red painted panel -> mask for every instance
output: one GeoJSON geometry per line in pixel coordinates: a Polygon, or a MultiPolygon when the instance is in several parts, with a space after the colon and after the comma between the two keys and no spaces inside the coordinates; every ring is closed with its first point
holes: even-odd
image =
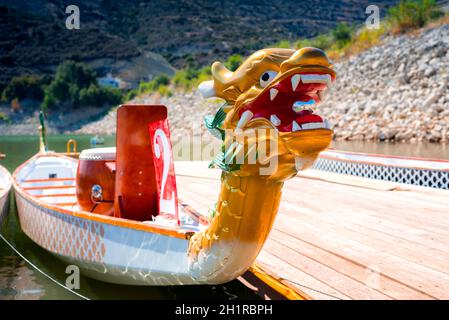
{"type": "Polygon", "coordinates": [[[159,212],[158,195],[158,187],[155,174],[155,166],[149,130],[148,127],[151,123],[163,120],[167,118],[167,110],[165,106],[159,105],[121,105],[117,111],[117,128],[116,145],[117,149],[116,170],[115,216],[123,218],[141,221],[149,220],[159,212]]]}

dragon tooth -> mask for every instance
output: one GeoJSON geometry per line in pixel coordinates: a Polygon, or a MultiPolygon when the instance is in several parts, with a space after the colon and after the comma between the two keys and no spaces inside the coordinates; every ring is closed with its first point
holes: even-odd
{"type": "Polygon", "coordinates": [[[241,129],[242,128],[251,120],[254,115],[250,110],[246,110],[248,111],[243,112],[237,124],[237,128],[241,129]]]}
{"type": "Polygon", "coordinates": [[[332,79],[330,75],[328,74],[324,75],[324,76],[326,83],[327,87],[331,87],[332,85],[332,79]]]}
{"type": "Polygon", "coordinates": [[[274,114],[270,116],[270,121],[274,124],[272,125],[279,126],[281,124],[281,120],[275,115],[274,114]]]}
{"type": "Polygon", "coordinates": [[[330,75],[328,74],[307,74],[301,76],[301,79],[303,83],[321,83],[325,84],[329,87],[330,87],[332,83],[332,79],[330,75]]]}
{"type": "Polygon", "coordinates": [[[318,92],[317,90],[318,97],[319,95],[320,102],[324,101],[324,98],[325,100],[327,94],[327,90],[319,90],[318,92]]]}
{"type": "Polygon", "coordinates": [[[307,123],[302,125],[303,129],[307,130],[316,129],[324,128],[325,126],[326,125],[322,122],[316,122],[312,123],[307,123]]]}
{"type": "Polygon", "coordinates": [[[308,130],[313,129],[312,124],[313,123],[304,123],[306,124],[302,124],[302,128],[305,130],[308,130]]]}
{"type": "Polygon", "coordinates": [[[295,91],[301,79],[301,76],[299,75],[294,75],[293,77],[292,75],[291,82],[292,86],[292,90],[295,91]]]}
{"type": "Polygon", "coordinates": [[[318,75],[314,74],[304,74],[306,75],[302,75],[302,82],[305,83],[316,83],[318,79],[318,75]]]}
{"type": "Polygon", "coordinates": [[[273,101],[277,95],[278,94],[278,90],[274,88],[271,88],[270,91],[270,100],[273,101]]]}
{"type": "Polygon", "coordinates": [[[292,126],[292,131],[297,131],[301,130],[301,126],[294,120],[293,119],[292,126]]]}

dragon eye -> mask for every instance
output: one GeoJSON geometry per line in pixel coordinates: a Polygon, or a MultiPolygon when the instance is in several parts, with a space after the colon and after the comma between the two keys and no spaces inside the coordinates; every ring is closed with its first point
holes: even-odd
{"type": "Polygon", "coordinates": [[[263,89],[264,88],[276,77],[277,73],[278,72],[272,71],[265,71],[260,77],[260,85],[263,89]]]}

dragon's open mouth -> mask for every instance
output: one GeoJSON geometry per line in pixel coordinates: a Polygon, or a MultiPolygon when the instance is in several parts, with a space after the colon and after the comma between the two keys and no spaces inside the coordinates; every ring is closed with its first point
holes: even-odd
{"type": "Polygon", "coordinates": [[[324,91],[329,88],[335,79],[334,75],[325,71],[309,70],[307,71],[303,68],[284,75],[277,79],[260,93],[257,98],[241,108],[239,112],[239,119],[237,127],[242,129],[251,119],[264,118],[268,120],[281,132],[292,132],[305,130],[322,129],[330,129],[329,122],[315,113],[315,107],[322,99],[324,91]]]}

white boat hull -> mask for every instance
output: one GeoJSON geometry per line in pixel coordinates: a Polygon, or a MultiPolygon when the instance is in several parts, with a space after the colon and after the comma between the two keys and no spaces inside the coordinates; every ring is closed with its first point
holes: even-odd
{"type": "Polygon", "coordinates": [[[44,157],[36,156],[14,171],[13,182],[20,225],[25,234],[41,247],[60,258],[69,264],[78,266],[84,275],[107,282],[130,285],[172,285],[205,284],[202,280],[193,278],[189,269],[188,254],[189,237],[194,231],[198,231],[197,223],[193,222],[186,227],[171,228],[152,222],[142,222],[110,217],[79,210],[76,204],[70,206],[58,205],[56,201],[71,202],[77,199],[72,195],[67,196],[68,190],[74,190],[73,180],[66,182],[43,178],[59,170],[55,167],[60,166],[58,176],[71,180],[76,172],[77,160],[64,157],[50,155],[44,157]],[[49,190],[53,193],[65,193],[58,197],[46,194],[49,190]],[[41,190],[38,185],[45,179],[46,187],[41,190]],[[63,189],[59,189],[55,184],[64,185],[63,189]],[[40,170],[35,170],[35,165],[40,166],[40,170]],[[48,183],[53,183],[53,187],[48,187],[48,183]]]}
{"type": "Polygon", "coordinates": [[[11,182],[11,177],[9,173],[4,167],[0,166],[0,225],[6,217],[8,213],[9,209],[9,195],[12,183],[11,182]]]}
{"type": "Polygon", "coordinates": [[[187,257],[188,240],[174,237],[97,222],[62,213],[40,206],[25,198],[21,193],[16,191],[16,200],[21,226],[26,235],[43,248],[70,264],[78,266],[84,275],[103,281],[114,283],[132,285],[176,285],[195,284],[200,283],[189,275],[187,257]]]}

